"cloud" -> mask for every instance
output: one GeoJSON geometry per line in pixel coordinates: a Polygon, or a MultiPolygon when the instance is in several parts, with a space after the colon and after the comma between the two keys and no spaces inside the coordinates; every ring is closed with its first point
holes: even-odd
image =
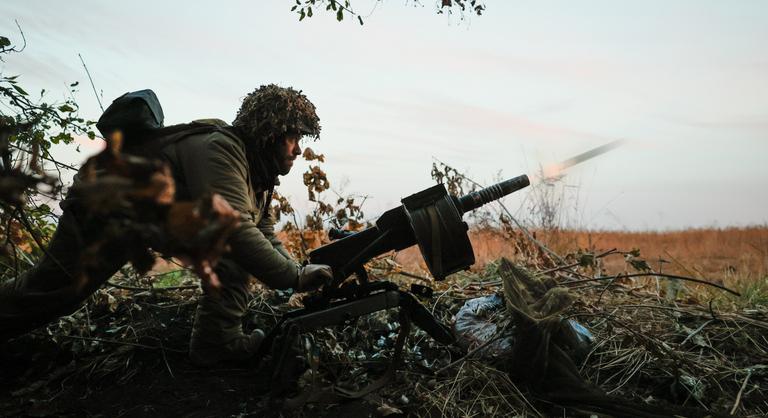
{"type": "Polygon", "coordinates": [[[553,124],[545,123],[493,108],[447,100],[420,102],[399,101],[370,98],[359,98],[361,102],[378,109],[380,116],[382,110],[388,112],[388,117],[409,122],[410,126],[419,126],[427,128],[433,132],[437,130],[451,133],[455,136],[471,134],[496,138],[516,138],[552,141],[580,139],[591,141],[608,141],[612,139],[592,132],[587,132],[553,124]]]}
{"type": "Polygon", "coordinates": [[[699,120],[686,117],[666,115],[658,115],[658,118],[674,124],[709,130],[719,130],[726,131],[741,130],[759,134],[763,137],[768,131],[768,115],[750,115],[736,116],[715,120],[699,120]]]}

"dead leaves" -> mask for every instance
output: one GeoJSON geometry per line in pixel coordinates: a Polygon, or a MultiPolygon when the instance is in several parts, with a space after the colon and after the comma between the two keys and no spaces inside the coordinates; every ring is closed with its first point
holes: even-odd
{"type": "Polygon", "coordinates": [[[235,211],[224,198],[217,194],[212,194],[194,202],[176,202],[172,204],[168,212],[165,228],[169,238],[169,246],[163,250],[166,255],[175,256],[192,267],[203,283],[218,289],[220,283],[213,268],[221,257],[227,250],[226,241],[229,236],[239,224],[239,212],[235,211]]]}
{"type": "Polygon", "coordinates": [[[219,281],[212,268],[227,250],[226,240],[239,223],[239,214],[218,194],[210,194],[192,202],[175,202],[175,184],[168,166],[160,162],[121,153],[122,138],[119,132],[110,138],[109,147],[99,154],[89,159],[84,166],[82,179],[73,192],[85,202],[86,217],[103,219],[105,224],[100,239],[90,246],[86,263],[100,263],[100,250],[119,243],[125,246],[124,252],[138,272],[146,272],[154,263],[154,255],[149,248],[171,257],[177,257],[194,270],[206,286],[219,288],[219,281]]]}
{"type": "Polygon", "coordinates": [[[321,163],[325,163],[325,158],[324,154],[316,154],[310,147],[306,147],[302,155],[303,158],[308,161],[312,161],[316,160],[321,163]]]}
{"type": "Polygon", "coordinates": [[[308,190],[308,200],[315,202],[316,200],[316,193],[321,193],[330,188],[330,183],[324,171],[318,166],[310,166],[308,171],[303,174],[303,181],[308,190]]]}

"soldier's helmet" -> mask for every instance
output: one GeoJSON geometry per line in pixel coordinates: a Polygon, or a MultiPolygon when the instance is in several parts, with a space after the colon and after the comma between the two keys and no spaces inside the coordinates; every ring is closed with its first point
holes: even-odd
{"type": "Polygon", "coordinates": [[[242,104],[232,125],[238,129],[246,136],[248,141],[253,141],[259,147],[270,147],[278,140],[288,134],[298,134],[303,137],[308,136],[318,140],[321,128],[315,107],[303,93],[290,87],[281,87],[274,84],[269,84],[258,88],[244,98],[242,104]]]}

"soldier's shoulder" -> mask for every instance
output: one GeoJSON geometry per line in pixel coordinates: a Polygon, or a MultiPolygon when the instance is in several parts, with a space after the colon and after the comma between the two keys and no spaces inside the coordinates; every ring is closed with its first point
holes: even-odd
{"type": "Polygon", "coordinates": [[[208,125],[214,126],[222,128],[229,128],[230,126],[229,124],[222,120],[217,118],[202,118],[204,119],[199,119],[192,121],[193,124],[208,125]]]}
{"type": "Polygon", "coordinates": [[[233,146],[239,148],[244,148],[244,143],[236,134],[232,129],[232,127],[221,119],[210,118],[208,119],[198,119],[190,123],[193,131],[198,131],[194,134],[202,137],[199,141],[206,143],[214,143],[225,144],[228,146],[233,146]]]}
{"type": "Polygon", "coordinates": [[[186,129],[180,131],[175,138],[166,138],[170,143],[172,147],[166,147],[164,152],[171,156],[176,155],[177,151],[185,154],[196,155],[209,154],[207,155],[226,154],[232,156],[229,158],[245,159],[246,154],[245,145],[230,128],[227,124],[222,121],[218,120],[222,124],[214,123],[206,123],[206,121],[211,121],[211,119],[195,121],[186,125],[186,129]]]}

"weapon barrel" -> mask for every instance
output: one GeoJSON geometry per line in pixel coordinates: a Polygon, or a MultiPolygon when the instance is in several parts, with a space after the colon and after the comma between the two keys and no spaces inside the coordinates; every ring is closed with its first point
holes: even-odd
{"type": "Polygon", "coordinates": [[[499,199],[505,196],[528,186],[530,181],[527,175],[521,175],[468,194],[459,198],[459,209],[464,213],[474,210],[488,203],[499,199]]]}

